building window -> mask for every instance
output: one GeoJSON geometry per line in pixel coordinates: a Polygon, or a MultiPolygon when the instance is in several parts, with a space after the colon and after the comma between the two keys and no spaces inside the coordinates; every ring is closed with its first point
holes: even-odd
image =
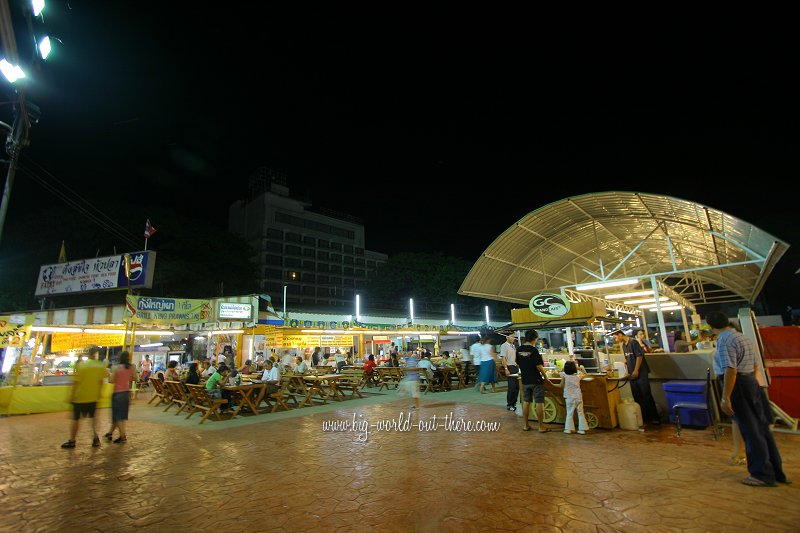
{"type": "Polygon", "coordinates": [[[343,272],[346,275],[352,276],[354,274],[353,269],[352,267],[344,267],[343,272]]]}
{"type": "Polygon", "coordinates": [[[330,259],[330,254],[327,252],[326,252],[321,251],[317,252],[317,258],[318,260],[329,261],[330,259]]]}
{"type": "Polygon", "coordinates": [[[301,254],[305,257],[314,258],[315,256],[315,250],[312,248],[304,248],[301,254]]]}
{"type": "Polygon", "coordinates": [[[284,266],[299,269],[301,266],[301,262],[299,259],[291,258],[285,258],[284,261],[284,266]]]}
{"type": "Polygon", "coordinates": [[[318,242],[318,247],[328,249],[330,246],[330,244],[328,240],[323,239],[319,239],[318,242]]]}
{"type": "Polygon", "coordinates": [[[307,245],[314,246],[316,246],[316,240],[314,237],[310,236],[304,236],[303,239],[303,243],[307,245]]]}
{"type": "Polygon", "coordinates": [[[342,282],[342,279],[338,277],[331,277],[331,284],[338,286],[341,286],[342,282]]]}
{"type": "Polygon", "coordinates": [[[315,274],[305,273],[303,274],[302,275],[302,279],[303,283],[315,284],[315,274]]]}
{"type": "Polygon", "coordinates": [[[281,280],[283,276],[283,274],[282,270],[272,269],[265,269],[265,278],[267,278],[273,280],[281,280]]]}
{"type": "Polygon", "coordinates": [[[283,249],[283,245],[279,242],[267,241],[265,246],[265,250],[269,252],[271,252],[282,253],[283,249]]]}
{"type": "Polygon", "coordinates": [[[317,283],[322,284],[328,284],[329,282],[329,276],[325,275],[318,275],[317,278],[317,283]]]}
{"type": "Polygon", "coordinates": [[[285,245],[285,253],[291,255],[297,255],[297,256],[301,255],[301,249],[299,246],[291,245],[287,245],[289,244],[285,245]]]}
{"type": "Polygon", "coordinates": [[[345,253],[352,254],[353,252],[353,246],[351,245],[345,244],[343,248],[345,253]]]}
{"type": "Polygon", "coordinates": [[[313,286],[303,286],[302,290],[302,294],[305,296],[315,296],[315,287],[313,286]]]}
{"type": "Polygon", "coordinates": [[[354,265],[354,258],[351,256],[344,256],[343,258],[344,264],[354,265]]]}
{"type": "Polygon", "coordinates": [[[365,265],[365,260],[362,258],[356,258],[355,263],[356,266],[359,266],[364,267],[365,265]]]}
{"type": "Polygon", "coordinates": [[[329,272],[329,265],[325,263],[319,263],[317,266],[317,271],[320,272],[329,272]]]}
{"type": "Polygon", "coordinates": [[[362,269],[356,269],[355,271],[355,275],[360,278],[365,278],[366,276],[365,271],[362,269]]]}
{"type": "Polygon", "coordinates": [[[333,273],[341,274],[342,270],[342,267],[338,265],[329,265],[329,270],[332,274],[333,273]]]}
{"type": "Polygon", "coordinates": [[[267,228],[267,237],[280,240],[283,240],[283,231],[278,229],[272,228],[267,228]]]}
{"type": "Polygon", "coordinates": [[[302,267],[304,270],[315,271],[315,263],[312,261],[303,261],[302,263],[302,267]]]}
{"type": "Polygon", "coordinates": [[[341,263],[342,261],[342,257],[340,254],[332,253],[330,256],[330,260],[334,263],[341,263]]]}
{"type": "Polygon", "coordinates": [[[331,242],[330,248],[337,251],[342,251],[343,246],[341,243],[335,242],[331,242]]]}
{"type": "Polygon", "coordinates": [[[343,281],[343,286],[348,287],[354,287],[354,280],[350,278],[345,278],[343,281]]]}
{"type": "Polygon", "coordinates": [[[364,249],[359,247],[356,247],[355,250],[355,255],[359,255],[363,256],[364,254],[364,249]]]}
{"type": "Polygon", "coordinates": [[[267,254],[265,260],[266,265],[282,266],[283,262],[282,256],[267,254]]]}
{"type": "Polygon", "coordinates": [[[367,267],[370,268],[375,268],[376,266],[376,262],[372,260],[367,260],[367,267]]]}
{"type": "Polygon", "coordinates": [[[299,281],[300,279],[298,272],[294,271],[288,271],[287,270],[285,279],[288,281],[299,281]]]}

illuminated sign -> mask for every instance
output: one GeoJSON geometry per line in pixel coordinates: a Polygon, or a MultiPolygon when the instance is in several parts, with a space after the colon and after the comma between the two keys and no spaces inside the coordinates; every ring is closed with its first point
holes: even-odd
{"type": "Polygon", "coordinates": [[[253,307],[252,304],[248,304],[227,302],[219,302],[217,318],[222,319],[232,319],[251,320],[253,307]]]}
{"type": "Polygon", "coordinates": [[[529,303],[529,308],[534,315],[544,318],[557,318],[565,315],[569,312],[571,305],[570,301],[565,297],[557,294],[547,293],[543,293],[532,297],[529,303]]]}

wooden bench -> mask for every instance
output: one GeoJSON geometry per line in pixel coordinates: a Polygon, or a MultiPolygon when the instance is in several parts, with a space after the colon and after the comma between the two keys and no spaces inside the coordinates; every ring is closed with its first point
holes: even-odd
{"type": "Polygon", "coordinates": [[[180,414],[183,410],[191,407],[191,396],[183,382],[167,380],[162,384],[170,394],[170,402],[164,410],[165,413],[173,405],[178,405],[179,409],[175,414],[180,414]]]}
{"type": "Polygon", "coordinates": [[[396,390],[404,375],[403,369],[398,367],[375,367],[374,371],[377,372],[380,380],[380,384],[379,391],[386,387],[388,391],[390,386],[393,386],[396,390]]]}
{"type": "Polygon", "coordinates": [[[198,424],[202,424],[212,413],[217,420],[222,420],[218,411],[221,406],[227,404],[228,400],[224,398],[212,399],[204,385],[186,384],[187,387],[194,401],[194,404],[185,419],[189,419],[195,412],[204,411],[205,413],[198,424]]]}
{"type": "MultiPolygon", "coordinates": [[[[362,369],[344,369],[336,381],[336,387],[338,391],[344,391],[346,390],[351,391],[350,397],[358,396],[359,398],[363,398],[359,389],[361,388],[364,378],[364,373],[362,369]]],[[[345,398],[343,394],[341,398],[345,398]]]]}

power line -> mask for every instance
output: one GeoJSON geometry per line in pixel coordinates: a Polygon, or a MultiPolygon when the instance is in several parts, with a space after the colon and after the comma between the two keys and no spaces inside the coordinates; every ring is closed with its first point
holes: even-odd
{"type": "Polygon", "coordinates": [[[96,208],[89,202],[37,163],[26,158],[25,162],[32,162],[41,168],[56,184],[50,183],[46,178],[24,165],[20,165],[19,169],[24,172],[48,191],[112,235],[118,238],[128,245],[135,249],[139,246],[138,241],[134,235],[114,220],[96,208]]]}

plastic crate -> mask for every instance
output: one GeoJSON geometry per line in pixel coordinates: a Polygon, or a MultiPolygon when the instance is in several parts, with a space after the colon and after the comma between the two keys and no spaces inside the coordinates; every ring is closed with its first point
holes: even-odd
{"type": "MultiPolygon", "coordinates": [[[[670,422],[675,423],[675,416],[673,412],[673,406],[677,403],[689,402],[706,405],[706,381],[669,381],[662,384],[669,410],[669,418],[670,422]]],[[[710,425],[708,413],[706,409],[681,409],[680,414],[680,420],[682,425],[687,426],[706,427],[710,425]]]]}

